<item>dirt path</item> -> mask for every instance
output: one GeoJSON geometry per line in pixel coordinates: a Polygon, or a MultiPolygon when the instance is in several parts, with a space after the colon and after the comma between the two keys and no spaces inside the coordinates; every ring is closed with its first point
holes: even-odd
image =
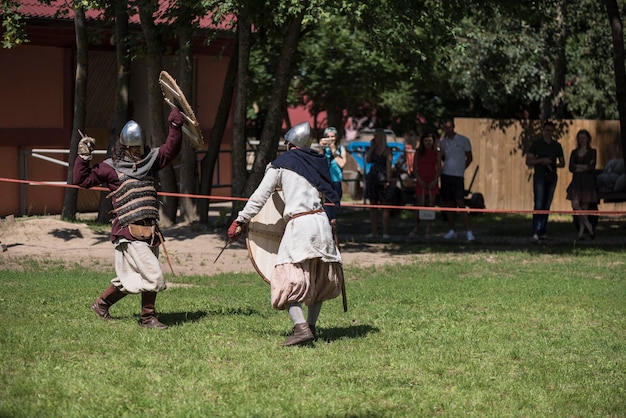
{"type": "MultiPolygon", "coordinates": [[[[57,217],[9,218],[0,220],[0,241],[7,251],[0,252],[0,269],[22,269],[27,260],[35,260],[53,265],[96,267],[113,268],[113,250],[108,231],[95,232],[85,224],[64,222],[57,217]]],[[[254,272],[243,239],[230,245],[214,265],[214,261],[225,243],[224,231],[216,232],[202,226],[188,225],[162,229],[175,273],[185,275],[210,275],[223,272],[254,272]]],[[[413,254],[398,254],[385,250],[390,246],[383,244],[368,244],[346,243],[346,251],[341,251],[345,265],[368,266],[389,263],[405,262],[417,256],[413,254]]],[[[169,271],[166,258],[161,250],[160,260],[164,271],[169,271]]]]}

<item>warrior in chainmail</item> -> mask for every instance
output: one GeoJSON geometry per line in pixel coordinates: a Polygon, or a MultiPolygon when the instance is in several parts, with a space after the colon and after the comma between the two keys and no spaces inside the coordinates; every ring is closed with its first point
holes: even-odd
{"type": "Polygon", "coordinates": [[[158,258],[161,241],[158,231],[159,210],[155,180],[156,173],[166,166],[179,154],[182,144],[182,131],[183,117],[180,111],[174,107],[168,117],[169,131],[166,143],[157,148],[146,148],[142,128],[134,121],[129,121],[122,130],[112,156],[101,163],[90,165],[95,141],[89,137],[84,137],[80,142],[73,172],[74,183],[80,187],[89,188],[103,184],[111,191],[108,196],[112,198],[114,216],[110,237],[115,249],[115,263],[116,277],[111,280],[111,284],[93,303],[91,307],[99,317],[110,321],[109,307],[128,294],[142,294],[141,323],[142,327],[163,329],[168,327],[157,319],[155,312],[155,302],[157,293],[167,288],[158,258]]]}

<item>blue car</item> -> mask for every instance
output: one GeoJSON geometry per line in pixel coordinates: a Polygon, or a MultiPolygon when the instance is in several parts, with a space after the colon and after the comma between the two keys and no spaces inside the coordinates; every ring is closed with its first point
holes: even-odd
{"type": "MultiPolygon", "coordinates": [[[[397,205],[403,205],[407,202],[413,202],[412,194],[414,194],[414,186],[408,187],[404,184],[402,173],[406,173],[405,160],[405,144],[400,142],[388,142],[387,145],[392,149],[392,182],[394,190],[393,195],[392,204],[397,205]]],[[[357,165],[360,178],[362,182],[365,177],[369,172],[372,164],[365,161],[370,145],[369,141],[355,141],[346,145],[346,150],[351,154],[357,165]]],[[[391,213],[395,215],[397,211],[391,213]]]]}
{"type": "MultiPolygon", "coordinates": [[[[346,145],[346,150],[351,154],[358,166],[360,171],[364,176],[368,174],[371,167],[371,163],[366,163],[365,159],[370,146],[370,142],[356,141],[346,145]]],[[[404,157],[405,149],[405,144],[398,142],[387,142],[392,151],[392,167],[395,167],[399,160],[404,157]]]]}

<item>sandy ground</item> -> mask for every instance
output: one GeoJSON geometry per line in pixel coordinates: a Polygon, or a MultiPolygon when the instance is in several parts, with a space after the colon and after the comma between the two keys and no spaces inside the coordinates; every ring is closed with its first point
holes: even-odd
{"type": "MultiPolygon", "coordinates": [[[[489,257],[506,250],[521,250],[542,251],[556,245],[591,247],[608,246],[626,246],[626,237],[622,234],[623,222],[607,223],[595,241],[574,242],[575,232],[573,228],[548,240],[539,246],[531,244],[528,236],[510,236],[501,230],[491,231],[476,229],[477,241],[468,245],[462,238],[453,242],[447,242],[442,237],[447,230],[445,223],[434,224],[435,230],[430,240],[444,250],[426,253],[415,251],[415,245],[409,245],[408,232],[412,226],[396,222],[390,225],[391,239],[383,241],[366,238],[370,226],[357,218],[346,217],[340,225],[339,232],[342,258],[346,267],[360,267],[364,268],[386,264],[400,264],[414,262],[426,262],[444,258],[448,260],[463,256],[489,257]]],[[[39,262],[39,268],[62,265],[69,267],[82,266],[88,268],[113,270],[114,250],[109,237],[110,229],[105,227],[94,229],[83,223],[72,223],[61,221],[59,216],[0,218],[0,269],[20,270],[32,264],[33,260],[39,262]]],[[[162,228],[173,269],[176,275],[210,275],[227,272],[255,272],[243,238],[229,246],[214,264],[216,258],[226,242],[226,228],[215,228],[197,224],[191,224],[162,228]]],[[[160,261],[164,272],[169,273],[170,269],[163,250],[161,248],[160,261]]],[[[429,242],[423,238],[411,241],[417,244],[429,242]]]]}
{"type": "MultiPolygon", "coordinates": [[[[44,217],[6,218],[0,220],[0,269],[11,269],[20,270],[29,259],[52,265],[62,265],[70,267],[77,265],[95,268],[113,268],[114,249],[109,239],[109,230],[95,231],[85,224],[64,222],[57,216],[44,217]]],[[[215,231],[195,224],[162,229],[166,240],[165,246],[170,257],[176,275],[210,275],[223,272],[255,272],[254,268],[249,258],[244,239],[231,244],[214,264],[215,259],[226,242],[225,231],[215,231]]],[[[389,244],[361,244],[346,242],[342,247],[342,255],[345,265],[367,266],[403,262],[415,259],[416,254],[397,254],[389,244]]],[[[161,250],[160,260],[164,271],[170,272],[163,250],[161,250]]]]}

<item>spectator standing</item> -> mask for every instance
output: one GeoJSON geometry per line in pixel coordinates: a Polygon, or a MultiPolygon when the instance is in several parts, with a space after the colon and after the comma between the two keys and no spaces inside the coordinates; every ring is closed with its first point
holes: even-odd
{"type": "MultiPolygon", "coordinates": [[[[369,172],[366,177],[365,198],[369,200],[371,205],[378,205],[389,202],[392,154],[391,150],[388,146],[385,132],[381,129],[376,129],[366,156],[366,162],[372,164],[369,172]]],[[[370,208],[370,212],[371,226],[372,230],[368,237],[374,237],[378,235],[378,211],[381,209],[375,208],[370,208]]],[[[389,213],[389,208],[382,208],[382,218],[383,239],[388,239],[389,213]]]]}
{"type": "MultiPolygon", "coordinates": [[[[569,161],[569,170],[573,175],[572,180],[567,189],[567,199],[570,200],[573,210],[588,210],[590,204],[597,203],[597,199],[595,179],[595,170],[597,154],[596,150],[590,147],[591,135],[587,130],[583,129],[577,132],[577,147],[571,153],[569,161]]],[[[587,215],[577,215],[579,229],[578,240],[584,240],[583,236],[586,229],[592,239],[595,238],[595,232],[589,220],[587,215]]]]}
{"type": "Polygon", "coordinates": [[[356,139],[358,135],[357,122],[354,117],[350,116],[349,116],[344,127],[345,131],[345,140],[349,142],[353,141],[356,139]]]}
{"type": "Polygon", "coordinates": [[[404,158],[403,165],[404,163],[406,173],[410,176],[413,172],[415,153],[417,147],[416,133],[412,130],[410,130],[405,133],[404,137],[405,149],[404,158]]]}
{"type": "MultiPolygon", "coordinates": [[[[542,136],[537,139],[531,144],[526,157],[526,164],[531,167],[534,167],[533,186],[534,200],[534,210],[541,210],[548,211],[551,206],[558,179],[557,169],[565,166],[563,150],[561,144],[557,142],[553,139],[555,124],[549,120],[543,123],[542,132],[542,136]]],[[[545,237],[547,232],[548,214],[538,214],[534,213],[532,222],[533,230],[532,241],[536,242],[545,237]]]]}
{"type": "MultiPolygon", "coordinates": [[[[420,138],[419,146],[415,153],[412,170],[416,179],[415,194],[417,206],[427,206],[431,207],[435,206],[436,197],[440,194],[439,183],[439,178],[441,174],[441,158],[436,146],[434,133],[424,133],[420,138]]],[[[415,226],[409,235],[410,239],[417,237],[419,222],[419,212],[416,211],[415,218],[415,226]]],[[[426,226],[425,237],[429,239],[431,221],[427,221],[426,226]]]]}
{"type": "MultiPolygon", "coordinates": [[[[342,145],[338,144],[337,137],[338,133],[336,128],[332,127],[329,127],[324,130],[323,135],[319,142],[320,146],[320,150],[325,156],[329,165],[332,185],[341,201],[342,195],[343,167],[346,165],[346,150],[342,145]]],[[[325,210],[330,220],[331,219],[336,219],[337,213],[337,207],[326,205],[325,210]]]]}
{"type": "MultiPolygon", "coordinates": [[[[455,132],[455,126],[453,121],[449,119],[444,121],[443,125],[444,135],[440,143],[440,149],[442,161],[441,180],[441,196],[442,206],[464,208],[465,204],[464,173],[466,168],[470,165],[473,160],[472,149],[470,140],[466,137],[455,132]]],[[[452,239],[457,237],[457,233],[455,227],[456,213],[450,210],[446,215],[450,230],[444,235],[444,239],[452,239]]],[[[466,231],[466,239],[473,242],[475,238],[470,228],[468,215],[465,211],[461,211],[460,216],[466,231]]]]}

